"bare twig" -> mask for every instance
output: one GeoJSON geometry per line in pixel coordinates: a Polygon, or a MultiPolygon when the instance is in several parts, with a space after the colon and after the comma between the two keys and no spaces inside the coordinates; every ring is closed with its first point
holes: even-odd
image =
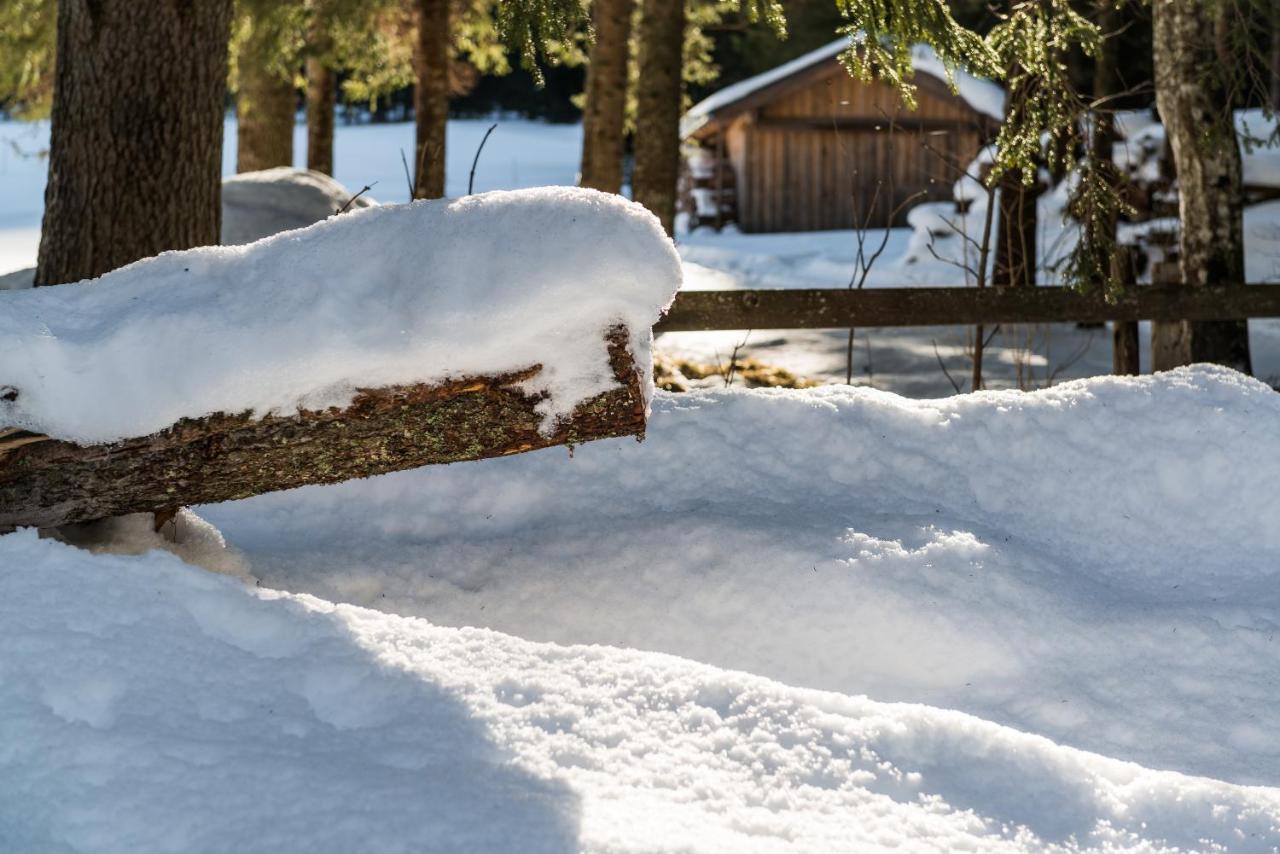
{"type": "Polygon", "coordinates": [[[415,200],[416,196],[415,188],[412,176],[408,165],[406,156],[403,147],[400,152],[408,189],[408,197],[410,201],[415,200]]]}
{"type": "Polygon", "coordinates": [[[339,208],[335,210],[335,216],[343,213],[361,196],[372,188],[378,182],[374,181],[373,184],[366,185],[358,192],[349,198],[346,203],[339,208]]]}
{"type": "Polygon", "coordinates": [[[730,363],[725,375],[724,387],[729,387],[733,382],[737,369],[739,352],[746,344],[752,331],[749,329],[743,339],[734,346],[731,356],[730,363]]]}
{"type": "Polygon", "coordinates": [[[486,142],[490,135],[497,127],[497,123],[493,123],[488,129],[484,135],[476,150],[471,167],[468,186],[468,195],[472,194],[476,169],[480,155],[486,142]]]}
{"type": "Polygon", "coordinates": [[[961,387],[952,376],[946,366],[940,354],[936,340],[934,338],[932,341],[934,351],[938,364],[945,376],[952,386],[955,393],[961,394],[961,387]]]}

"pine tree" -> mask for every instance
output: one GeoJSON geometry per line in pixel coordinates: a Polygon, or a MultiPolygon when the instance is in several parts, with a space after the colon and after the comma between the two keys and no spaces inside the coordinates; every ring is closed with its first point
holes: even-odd
{"type": "Polygon", "coordinates": [[[58,3],[56,71],[53,98],[49,173],[37,271],[36,284],[51,285],[95,277],[130,262],[166,251],[219,242],[223,103],[227,79],[231,0],[210,0],[180,4],[162,0],[62,0],[58,3]]]}
{"type": "Polygon", "coordinates": [[[633,198],[655,214],[669,234],[673,233],[680,159],[679,122],[683,97],[682,78],[685,31],[685,0],[643,0],[640,30],[639,77],[637,97],[637,114],[641,119],[636,128],[633,198]]]}
{"type": "MultiPolygon", "coordinates": [[[[1215,0],[1181,0],[1152,3],[1157,103],[1175,163],[1179,199],[1181,276],[1184,287],[1244,283],[1242,167],[1233,118],[1233,90],[1240,57],[1218,53],[1230,42],[1228,8],[1215,0]]],[[[1247,323],[1242,321],[1160,323],[1153,329],[1153,360],[1155,370],[1207,360],[1249,372],[1251,367],[1247,323]]]]}
{"type": "Polygon", "coordinates": [[[595,39],[590,49],[590,62],[587,70],[586,91],[583,120],[583,146],[580,185],[618,194],[622,184],[631,21],[635,7],[634,0],[595,0],[592,6],[592,17],[595,39]]]}
{"type": "Polygon", "coordinates": [[[414,99],[416,128],[414,198],[441,198],[445,192],[445,152],[449,97],[449,70],[452,36],[449,0],[416,0],[417,18],[417,36],[415,58],[416,81],[414,99]]]}
{"type": "Polygon", "coordinates": [[[237,126],[237,173],[293,165],[293,142],[296,93],[294,74],[300,47],[298,32],[302,15],[302,5],[296,0],[275,3],[268,0],[240,0],[234,42],[237,126]]]}
{"type": "Polygon", "coordinates": [[[308,51],[305,68],[306,75],[307,169],[333,175],[333,164],[337,79],[335,71],[329,64],[332,53],[332,41],[328,33],[328,24],[322,16],[314,14],[309,26],[308,51]]]}

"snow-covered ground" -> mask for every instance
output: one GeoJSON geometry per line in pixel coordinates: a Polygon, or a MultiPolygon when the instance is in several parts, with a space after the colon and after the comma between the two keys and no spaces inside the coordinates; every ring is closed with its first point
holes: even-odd
{"type": "Polygon", "coordinates": [[[1227,370],[1200,368],[1140,379],[1103,378],[1027,395],[1001,391],[926,403],[844,386],[802,392],[733,390],[658,396],[647,441],[626,440],[407,473],[204,508],[263,584],[257,591],[184,565],[171,555],[95,556],[23,532],[0,538],[0,846],[7,850],[624,851],[1126,850],[1273,851],[1280,845],[1279,655],[1280,507],[1280,396],[1227,370]]]}
{"type": "Polygon", "coordinates": [[[678,851],[726,852],[1156,850],[1271,851],[1280,837],[1280,792],[1143,769],[950,711],[795,689],[759,677],[656,654],[603,647],[538,644],[481,629],[449,629],[346,605],[252,589],[189,567],[160,552],[140,558],[96,557],[24,533],[0,538],[0,714],[0,845],[7,851],[471,852],[678,851]]]}

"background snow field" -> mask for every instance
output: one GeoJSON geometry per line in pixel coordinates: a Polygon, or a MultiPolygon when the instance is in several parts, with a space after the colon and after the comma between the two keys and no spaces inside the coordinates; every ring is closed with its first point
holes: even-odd
{"type": "Polygon", "coordinates": [[[1185,850],[1271,851],[1280,836],[1280,793],[1139,768],[954,712],[815,692],[653,653],[597,647],[539,644],[480,629],[450,629],[346,605],[254,589],[193,568],[160,551],[134,558],[96,556],[22,532],[0,541],[0,847],[7,851],[425,852],[430,851],[910,851],[1185,850]]]}
{"type": "Polygon", "coordinates": [[[673,246],[649,211],[618,196],[573,188],[541,188],[359,210],[245,246],[191,249],[136,262],[89,283],[0,292],[0,385],[19,390],[17,400],[0,402],[0,424],[86,443],[147,435],[188,417],[253,410],[259,414],[346,405],[357,389],[498,374],[543,365],[527,385],[550,396],[540,405],[548,419],[568,414],[580,402],[615,386],[604,337],[609,326],[623,322],[631,331],[636,362],[648,370],[650,328],[681,283],[681,267],[673,246]]]}

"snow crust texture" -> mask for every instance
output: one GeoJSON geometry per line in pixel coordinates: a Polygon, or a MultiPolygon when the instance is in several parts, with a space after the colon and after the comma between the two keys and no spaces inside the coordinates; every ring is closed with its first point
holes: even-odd
{"type": "Polygon", "coordinates": [[[620,321],[631,329],[638,364],[648,365],[649,329],[681,283],[680,260],[652,214],[616,196],[570,188],[546,188],[363,209],[240,247],[213,247],[169,253],[127,266],[90,282],[55,288],[0,292],[0,385],[19,390],[17,400],[0,402],[0,423],[84,443],[147,435],[185,418],[223,412],[284,413],[347,404],[357,389],[505,372],[543,365],[529,390],[548,394],[542,409],[549,422],[614,384],[604,340],[605,328],[620,321]]]}
{"type": "Polygon", "coordinates": [[[0,538],[0,845],[6,851],[76,852],[773,851],[985,851],[1124,850],[1271,851],[1280,839],[1280,794],[1135,766],[1068,748],[955,712],[807,691],[654,653],[531,643],[481,629],[453,629],[307,597],[253,590],[225,577],[203,573],[162,552],[131,558],[84,553],[27,532],[0,538]]]}

